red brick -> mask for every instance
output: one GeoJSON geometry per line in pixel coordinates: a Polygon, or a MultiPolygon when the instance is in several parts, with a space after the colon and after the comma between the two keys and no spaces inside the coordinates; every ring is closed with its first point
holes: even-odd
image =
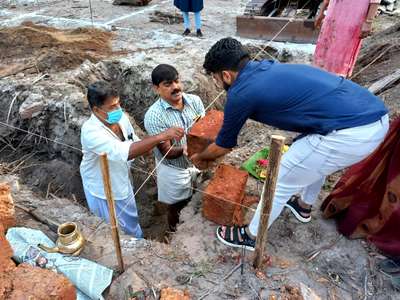
{"type": "Polygon", "coordinates": [[[227,225],[232,225],[234,221],[235,210],[238,204],[242,204],[244,198],[246,185],[248,177],[248,173],[229,165],[220,164],[217,168],[214,176],[205,190],[203,198],[203,216],[208,219],[218,224],[227,225]]]}
{"type": "Polygon", "coordinates": [[[13,290],[8,299],[38,299],[43,300],[47,299],[56,300],[76,300],[76,289],[67,278],[50,270],[34,267],[27,264],[21,264],[16,268],[12,274],[13,290]],[[22,294],[23,298],[20,298],[22,294]]]}
{"type": "Polygon", "coordinates": [[[160,300],[189,300],[191,299],[189,294],[187,290],[183,291],[169,287],[161,290],[160,300]]]}
{"type": "Polygon", "coordinates": [[[3,226],[0,222],[0,299],[8,299],[8,295],[12,290],[12,279],[10,275],[16,267],[15,263],[11,259],[13,252],[11,247],[9,243],[5,237],[5,231],[3,226]]]}
{"type": "Polygon", "coordinates": [[[250,206],[252,205],[259,202],[259,197],[253,196],[245,195],[243,200],[242,205],[237,205],[235,209],[233,219],[233,223],[237,225],[242,226],[248,223],[248,221],[246,221],[246,215],[248,214],[250,206]]]}
{"type": "Polygon", "coordinates": [[[3,256],[7,258],[11,258],[13,255],[13,251],[10,245],[5,236],[5,231],[4,227],[1,222],[0,225],[0,256],[3,256]]]}
{"type": "Polygon", "coordinates": [[[12,199],[10,186],[6,183],[0,183],[0,223],[2,223],[6,231],[9,227],[14,227],[16,224],[15,212],[13,199],[12,199]]]}
{"type": "Polygon", "coordinates": [[[220,130],[222,126],[224,116],[223,112],[216,110],[211,110],[207,112],[204,118],[201,119],[195,123],[188,134],[187,139],[187,149],[189,158],[195,153],[199,153],[203,151],[207,146],[215,141],[220,130]]]}
{"type": "Polygon", "coordinates": [[[4,272],[0,271],[0,299],[9,299],[9,295],[11,294],[13,287],[12,281],[12,277],[10,276],[11,272],[4,272]]]}

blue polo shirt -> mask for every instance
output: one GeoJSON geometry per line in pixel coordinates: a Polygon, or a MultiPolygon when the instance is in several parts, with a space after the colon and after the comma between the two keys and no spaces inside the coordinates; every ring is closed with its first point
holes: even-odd
{"type": "Polygon", "coordinates": [[[237,135],[248,118],[280,129],[306,134],[318,134],[325,135],[335,130],[365,125],[377,121],[388,112],[382,101],[367,90],[351,81],[311,66],[296,64],[283,64],[273,61],[264,60],[259,62],[251,61],[239,72],[238,76],[228,92],[224,113],[224,122],[216,141],[217,145],[224,148],[231,148],[237,146],[237,135]]]}

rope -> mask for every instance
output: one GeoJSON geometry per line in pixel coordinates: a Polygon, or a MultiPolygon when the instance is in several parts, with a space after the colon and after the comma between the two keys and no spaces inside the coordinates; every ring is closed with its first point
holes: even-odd
{"type": "MultiPolygon", "coordinates": [[[[244,208],[246,208],[252,211],[255,211],[255,209],[249,206],[244,205],[227,199],[213,194],[208,193],[203,190],[192,187],[191,186],[191,190],[196,191],[201,193],[226,202],[229,203],[240,206],[244,208]]],[[[131,166],[132,169],[143,173],[146,174],[150,174],[150,173],[145,171],[142,169],[131,166]]],[[[154,176],[157,177],[157,175],[154,176]]],[[[177,168],[180,169],[182,168],[177,168]]],[[[182,170],[184,170],[183,168],[182,170]]]]}
{"type": "MultiPolygon", "coordinates": [[[[148,175],[147,177],[133,195],[136,196],[140,192],[147,182],[154,174],[159,166],[164,160],[172,150],[175,145],[175,142],[168,150],[155,167],[148,175]]],[[[18,130],[43,138],[48,141],[53,142],[78,151],[82,152],[82,150],[80,149],[64,143],[49,139],[49,138],[15,127],[0,121],[0,124],[18,130]]],[[[261,53],[266,51],[264,50],[272,44],[272,43],[294,19],[292,16],[288,21],[273,37],[265,46],[260,49],[260,50],[252,60],[256,60],[261,53]]],[[[206,112],[224,93],[222,90],[209,104],[205,109],[206,112]]],[[[103,218],[99,223],[91,234],[90,237],[98,230],[99,226],[105,222],[103,218]]],[[[117,220],[120,216],[120,215],[124,210],[130,203],[128,201],[117,216],[117,220]]],[[[226,199],[220,199],[222,200],[233,203],[237,205],[238,204],[226,199]]],[[[309,0],[303,5],[302,9],[311,1],[309,0]]],[[[190,129],[194,124],[195,120],[189,126],[190,129]]],[[[249,209],[253,209],[251,207],[243,206],[249,209]]],[[[195,189],[198,191],[205,192],[195,189]]],[[[133,196],[133,201],[135,201],[133,196]]],[[[98,153],[94,153],[98,155],[98,153]]]]}
{"type": "Polygon", "coordinates": [[[23,132],[37,137],[42,138],[47,141],[50,142],[61,145],[66,147],[80,152],[83,153],[83,152],[81,149],[59,141],[48,138],[39,134],[34,133],[27,130],[22,129],[6,123],[0,121],[0,125],[11,128],[15,130],[23,132]]]}

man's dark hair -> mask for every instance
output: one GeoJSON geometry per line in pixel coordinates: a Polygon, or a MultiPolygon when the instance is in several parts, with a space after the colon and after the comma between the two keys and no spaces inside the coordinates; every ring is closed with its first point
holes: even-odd
{"type": "Polygon", "coordinates": [[[227,38],[223,38],[213,45],[206,55],[205,60],[203,66],[208,74],[220,72],[226,70],[239,71],[242,66],[241,62],[249,60],[250,56],[248,52],[239,41],[233,38],[229,37],[227,38]]]}
{"type": "Polygon", "coordinates": [[[97,82],[90,84],[87,88],[87,97],[89,104],[90,108],[93,108],[95,106],[99,107],[103,105],[105,101],[111,97],[117,97],[118,95],[117,91],[108,83],[104,81],[97,81],[97,82]]]}
{"type": "Polygon", "coordinates": [[[177,79],[178,77],[178,72],[173,66],[166,64],[160,64],[153,70],[151,76],[153,85],[154,85],[158,86],[161,82],[166,81],[173,81],[177,79]]]}

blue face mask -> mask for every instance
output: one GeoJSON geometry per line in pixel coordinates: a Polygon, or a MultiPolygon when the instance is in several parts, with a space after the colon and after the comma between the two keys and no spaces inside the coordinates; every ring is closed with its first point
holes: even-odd
{"type": "Polygon", "coordinates": [[[107,114],[107,119],[105,119],[106,122],[111,125],[111,124],[115,124],[119,122],[121,120],[123,113],[122,107],[117,109],[110,112],[106,112],[107,114]]]}

